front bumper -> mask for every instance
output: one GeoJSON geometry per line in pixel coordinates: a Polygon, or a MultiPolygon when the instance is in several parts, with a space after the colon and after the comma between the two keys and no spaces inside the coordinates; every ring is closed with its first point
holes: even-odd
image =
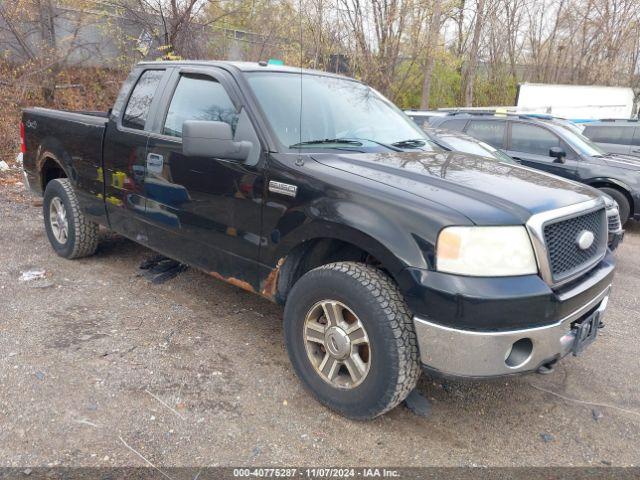
{"type": "Polygon", "coordinates": [[[611,251],[614,251],[619,245],[622,241],[624,237],[624,231],[620,220],[618,208],[614,205],[612,208],[607,208],[606,212],[608,227],[608,245],[611,251]]]}
{"type": "Polygon", "coordinates": [[[624,236],[624,230],[620,230],[622,231],[614,232],[610,232],[608,236],[608,246],[611,251],[613,251],[622,243],[624,236]]]}
{"type": "Polygon", "coordinates": [[[425,368],[443,375],[463,377],[490,377],[535,371],[542,365],[556,361],[571,352],[574,344],[576,333],[572,326],[595,312],[601,319],[608,302],[610,289],[610,284],[587,303],[556,323],[547,326],[495,332],[464,330],[443,326],[415,316],[414,321],[422,362],[425,368]]]}

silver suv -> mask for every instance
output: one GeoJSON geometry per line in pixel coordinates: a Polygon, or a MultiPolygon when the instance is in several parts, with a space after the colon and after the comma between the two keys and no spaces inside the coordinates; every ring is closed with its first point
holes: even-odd
{"type": "Polygon", "coordinates": [[[613,153],[628,155],[640,156],[640,123],[636,120],[603,120],[595,122],[590,122],[584,126],[583,134],[608,152],[613,153]]]}

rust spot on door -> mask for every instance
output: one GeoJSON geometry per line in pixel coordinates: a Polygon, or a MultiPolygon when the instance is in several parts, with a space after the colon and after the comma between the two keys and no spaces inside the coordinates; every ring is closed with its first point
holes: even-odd
{"type": "Polygon", "coordinates": [[[286,257],[282,257],[278,262],[276,266],[269,274],[264,283],[264,285],[261,291],[261,294],[266,297],[272,299],[274,298],[277,292],[277,287],[280,270],[285,261],[286,257]]]}

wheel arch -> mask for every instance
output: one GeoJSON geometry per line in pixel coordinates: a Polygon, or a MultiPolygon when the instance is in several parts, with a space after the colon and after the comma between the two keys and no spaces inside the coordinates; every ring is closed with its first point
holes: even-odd
{"type": "Polygon", "coordinates": [[[59,141],[53,138],[47,138],[38,147],[36,158],[36,169],[38,173],[40,186],[43,192],[50,181],[57,178],[71,178],[69,166],[70,162],[64,162],[67,156],[62,146],[59,141]]]}
{"type": "Polygon", "coordinates": [[[403,260],[393,253],[391,248],[384,245],[369,234],[350,226],[320,222],[307,230],[305,235],[297,235],[295,240],[289,239],[286,248],[279,249],[277,265],[265,282],[262,293],[272,297],[279,303],[284,303],[290,290],[300,277],[309,271],[325,264],[344,261],[354,261],[376,266],[385,272],[397,283],[399,274],[407,265],[403,260]]]}
{"type": "Polygon", "coordinates": [[[630,211],[632,215],[635,210],[634,202],[633,198],[631,194],[631,188],[623,182],[619,180],[605,177],[599,177],[586,181],[588,185],[598,189],[603,187],[607,188],[611,188],[617,190],[621,193],[625,195],[629,203],[630,211]]]}

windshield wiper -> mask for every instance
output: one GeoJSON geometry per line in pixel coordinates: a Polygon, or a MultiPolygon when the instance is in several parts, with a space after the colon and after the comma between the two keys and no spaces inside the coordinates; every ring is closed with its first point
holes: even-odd
{"type": "Polygon", "coordinates": [[[325,139],[311,140],[297,143],[289,146],[289,148],[292,148],[309,145],[334,144],[341,144],[358,146],[362,146],[362,143],[360,141],[341,138],[335,138],[333,139],[325,139]]]}
{"type": "Polygon", "coordinates": [[[402,152],[403,150],[402,149],[397,147],[392,144],[389,144],[369,139],[361,139],[359,138],[354,140],[359,140],[373,143],[386,148],[390,150],[398,152],[402,152]]]}
{"type": "Polygon", "coordinates": [[[422,147],[426,145],[426,141],[421,139],[406,139],[408,140],[404,140],[392,143],[393,146],[403,148],[415,148],[422,147]]]}
{"type": "Polygon", "coordinates": [[[292,148],[310,145],[337,144],[357,146],[361,146],[364,144],[361,142],[368,142],[376,144],[386,148],[390,150],[398,152],[402,152],[403,150],[396,146],[373,140],[369,139],[353,138],[354,139],[344,138],[337,138],[333,139],[323,139],[306,141],[295,144],[289,146],[289,148],[292,148]]]}

